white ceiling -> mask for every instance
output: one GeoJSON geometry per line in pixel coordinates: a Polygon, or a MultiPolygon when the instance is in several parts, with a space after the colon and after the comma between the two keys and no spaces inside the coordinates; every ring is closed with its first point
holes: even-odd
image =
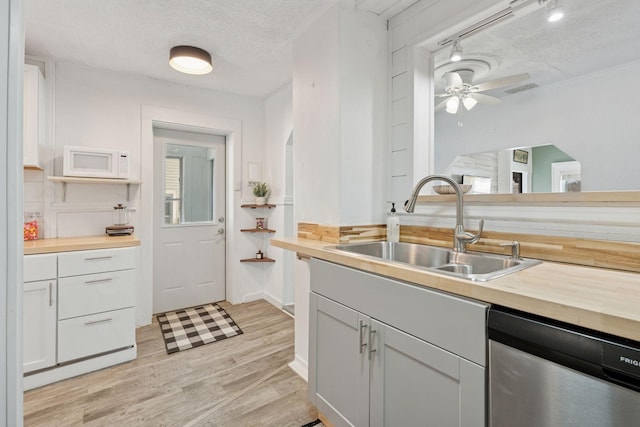
{"type": "MultiPolygon", "coordinates": [[[[99,68],[137,74],[172,82],[245,95],[266,96],[291,80],[292,63],[291,50],[293,39],[338,0],[25,0],[26,54],[79,63],[99,68]],[[193,76],[179,73],[168,66],[169,49],[177,45],[193,45],[209,51],[213,56],[214,72],[204,76],[193,76]]],[[[408,6],[416,0],[355,0],[356,7],[378,15],[386,19],[408,6]]]]}
{"type": "MultiPolygon", "coordinates": [[[[26,54],[79,63],[99,68],[137,74],[172,82],[245,95],[266,96],[291,80],[292,65],[291,50],[293,39],[338,0],[25,0],[26,54]],[[214,72],[204,76],[190,76],[175,71],[167,65],[170,47],[181,44],[194,45],[209,51],[214,59],[214,72]]],[[[510,20],[463,40],[465,55],[488,61],[493,67],[486,76],[475,79],[475,83],[524,72],[531,74],[530,82],[541,85],[634,60],[640,60],[640,0],[562,0],[568,16],[557,24],[545,23],[543,9],[520,18],[510,20]]],[[[416,0],[355,0],[356,7],[388,19],[412,4],[416,0]]],[[[436,67],[448,62],[448,48],[435,56],[436,67]]]]}
{"type": "MultiPolygon", "coordinates": [[[[547,23],[545,7],[519,18],[512,18],[462,40],[464,57],[481,59],[490,63],[493,68],[484,76],[474,79],[474,84],[521,73],[529,73],[532,78],[515,86],[533,83],[542,86],[596,72],[605,69],[640,60],[640,0],[560,0],[566,12],[564,20],[554,23],[547,23]]],[[[449,63],[450,47],[435,54],[434,63],[436,68],[449,63]]],[[[505,97],[504,91],[507,87],[492,92],[494,96],[505,97]]],[[[445,86],[439,80],[436,84],[439,91],[445,86]]]]}

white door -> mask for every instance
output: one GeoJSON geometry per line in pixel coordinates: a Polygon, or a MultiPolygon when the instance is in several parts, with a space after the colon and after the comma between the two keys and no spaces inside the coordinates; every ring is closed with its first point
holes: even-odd
{"type": "Polygon", "coordinates": [[[154,129],[154,232],[153,313],[159,313],[224,300],[225,296],[225,140],[224,136],[158,129],[154,129]]]}

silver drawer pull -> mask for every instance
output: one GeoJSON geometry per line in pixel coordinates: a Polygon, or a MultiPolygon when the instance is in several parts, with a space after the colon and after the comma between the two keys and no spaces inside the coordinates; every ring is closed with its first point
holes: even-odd
{"type": "Polygon", "coordinates": [[[363,335],[365,332],[367,328],[367,326],[361,318],[359,321],[359,353],[362,354],[364,350],[364,349],[367,345],[364,341],[363,335]]]}
{"type": "Polygon", "coordinates": [[[102,260],[112,259],[114,257],[112,256],[103,256],[101,257],[95,257],[85,258],[85,261],[89,261],[102,260]]]}
{"type": "Polygon", "coordinates": [[[372,329],[370,329],[369,336],[369,348],[368,359],[371,360],[373,356],[373,355],[376,351],[376,348],[374,348],[374,339],[377,331],[372,329]]]}
{"type": "Polygon", "coordinates": [[[114,319],[110,318],[106,318],[106,319],[97,320],[88,322],[85,322],[85,326],[88,326],[103,323],[111,322],[114,319]]]}
{"type": "Polygon", "coordinates": [[[110,282],[114,280],[111,278],[105,278],[107,279],[102,279],[86,281],[83,283],[86,285],[96,284],[101,283],[110,282]]]}

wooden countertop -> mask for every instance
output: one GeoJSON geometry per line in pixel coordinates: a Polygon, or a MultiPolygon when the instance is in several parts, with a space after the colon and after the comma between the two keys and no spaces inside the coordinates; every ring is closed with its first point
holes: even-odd
{"type": "Polygon", "coordinates": [[[55,238],[24,241],[24,255],[84,250],[117,248],[126,247],[140,246],[140,240],[135,236],[109,236],[104,235],[100,236],[93,236],[66,238],[55,238]]]}
{"type": "Polygon", "coordinates": [[[334,252],[324,248],[336,245],[325,242],[294,238],[270,239],[273,246],[295,251],[300,255],[322,259],[374,273],[490,303],[497,304],[634,340],[640,341],[640,274],[550,262],[546,262],[515,273],[486,282],[475,282],[427,271],[402,264],[367,258],[358,255],[334,252]]]}

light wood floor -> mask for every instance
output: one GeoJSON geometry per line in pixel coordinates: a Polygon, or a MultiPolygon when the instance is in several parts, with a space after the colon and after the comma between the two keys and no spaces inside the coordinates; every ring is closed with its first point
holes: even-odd
{"type": "Polygon", "coordinates": [[[258,426],[299,427],[316,419],[318,413],[306,398],[306,383],[287,366],[294,356],[294,336],[293,319],[264,300],[240,305],[221,304],[238,324],[244,334],[197,348],[167,355],[157,322],[137,330],[138,355],[137,360],[25,392],[24,397],[24,426],[216,426],[258,426]]]}

